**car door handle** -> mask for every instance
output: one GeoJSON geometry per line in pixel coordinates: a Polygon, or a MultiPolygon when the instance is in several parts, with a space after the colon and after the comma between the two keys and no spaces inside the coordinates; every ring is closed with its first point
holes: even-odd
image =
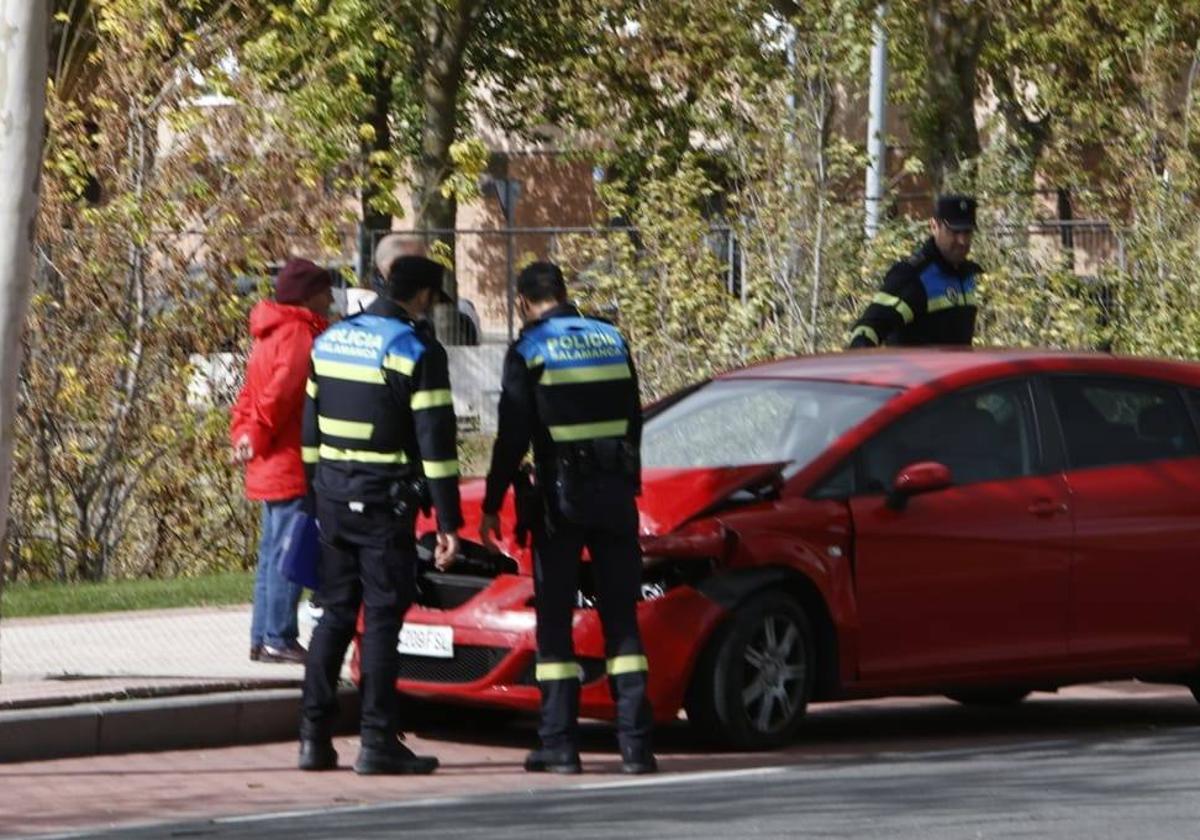
{"type": "Polygon", "coordinates": [[[1066,503],[1058,502],[1048,499],[1038,499],[1031,503],[1028,509],[1031,514],[1041,517],[1046,517],[1053,516],[1057,514],[1066,514],[1069,509],[1066,503]]]}

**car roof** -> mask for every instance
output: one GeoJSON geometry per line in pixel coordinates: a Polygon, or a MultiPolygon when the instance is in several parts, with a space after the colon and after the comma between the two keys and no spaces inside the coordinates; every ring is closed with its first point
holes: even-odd
{"type": "Polygon", "coordinates": [[[909,390],[945,379],[986,379],[1009,372],[1013,374],[1047,371],[1070,371],[1151,377],[1200,385],[1200,363],[1114,355],[1108,353],[1035,349],[947,348],[884,348],[794,357],[767,362],[719,375],[716,379],[797,379],[852,383],[909,390]]]}

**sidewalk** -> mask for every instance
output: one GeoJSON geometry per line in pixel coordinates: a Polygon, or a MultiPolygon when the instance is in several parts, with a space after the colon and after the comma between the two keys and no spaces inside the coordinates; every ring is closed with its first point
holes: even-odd
{"type": "MultiPolygon", "coordinates": [[[[192,681],[299,680],[303,674],[300,666],[250,662],[249,657],[250,605],[226,607],[190,608],[104,613],[0,620],[0,706],[4,705],[14,685],[106,678],[187,682],[192,681]]],[[[307,643],[316,619],[304,605],[300,612],[301,641],[307,643]]],[[[45,686],[51,695],[60,693],[59,689],[45,686]]]]}
{"type": "MultiPolygon", "coordinates": [[[[253,662],[248,659],[250,606],[193,608],[0,620],[0,762],[156,748],[171,749],[293,737],[303,666],[253,662]]],[[[308,643],[316,617],[303,606],[300,615],[301,642],[308,643]]],[[[358,706],[348,697],[347,714],[358,706]]]]}

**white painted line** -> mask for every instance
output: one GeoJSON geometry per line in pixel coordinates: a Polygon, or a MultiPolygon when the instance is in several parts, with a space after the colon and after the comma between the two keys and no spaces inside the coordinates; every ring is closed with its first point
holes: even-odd
{"type": "MultiPolygon", "coordinates": [[[[791,766],[784,765],[759,768],[650,776],[632,780],[623,780],[557,787],[543,787],[527,789],[522,792],[532,795],[538,794],[559,795],[566,793],[602,791],[644,787],[667,786],[773,775],[787,771],[791,766]]],[[[296,810],[217,818],[209,821],[215,824],[249,824],[280,819],[292,819],[341,814],[358,814],[389,810],[460,805],[492,797],[500,797],[511,794],[482,791],[472,796],[437,797],[331,808],[296,810]]]]}
{"type": "Polygon", "coordinates": [[[730,780],[780,774],[790,769],[794,769],[795,765],[779,765],[773,766],[722,771],[711,771],[691,773],[677,773],[659,776],[645,776],[635,779],[585,784],[557,789],[571,791],[597,791],[644,787],[666,786],[685,784],[699,784],[712,781],[730,780]]]}

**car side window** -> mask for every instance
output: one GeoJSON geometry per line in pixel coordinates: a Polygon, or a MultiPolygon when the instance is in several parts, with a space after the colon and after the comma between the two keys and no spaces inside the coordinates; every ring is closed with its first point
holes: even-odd
{"type": "Polygon", "coordinates": [[[1070,466],[1075,469],[1198,455],[1200,450],[1194,427],[1178,388],[1173,385],[1145,380],[1083,377],[1056,377],[1050,381],[1054,402],[1061,423],[1070,466]]]}
{"type": "Polygon", "coordinates": [[[828,477],[809,494],[809,498],[818,500],[841,499],[847,498],[853,494],[855,482],[855,463],[852,457],[828,477]]]}
{"type": "Polygon", "coordinates": [[[1029,388],[1025,382],[1012,380],[945,396],[901,419],[866,444],[861,451],[862,473],[866,492],[884,492],[892,487],[896,475],[904,466],[923,461],[939,462],[948,467],[955,486],[1033,475],[1037,460],[1036,434],[1029,388]]]}

